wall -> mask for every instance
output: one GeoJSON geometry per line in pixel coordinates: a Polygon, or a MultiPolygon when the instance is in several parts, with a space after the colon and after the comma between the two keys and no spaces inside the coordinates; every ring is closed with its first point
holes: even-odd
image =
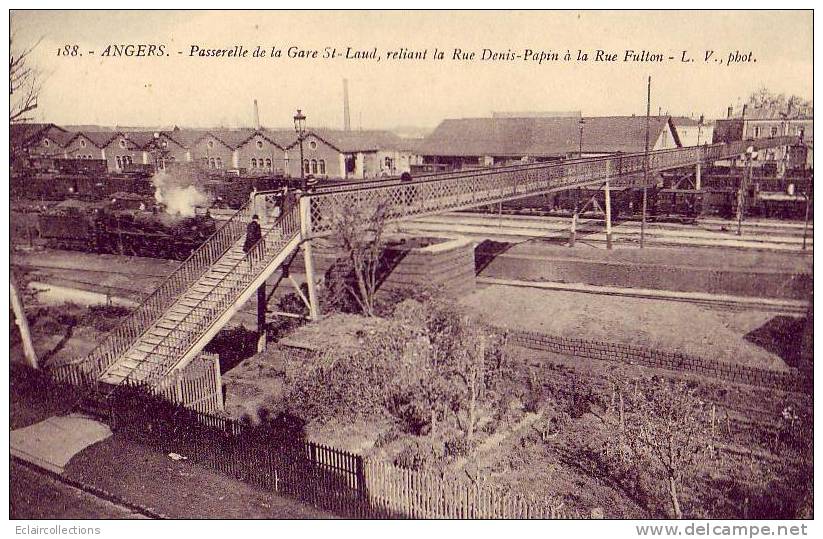
{"type": "Polygon", "coordinates": [[[225,169],[234,168],[233,159],[234,151],[212,135],[207,135],[197,141],[191,150],[193,161],[203,168],[214,168],[225,169]],[[220,165],[217,164],[217,159],[220,159],[220,165]],[[203,160],[208,158],[208,164],[203,160]],[[212,159],[214,159],[214,166],[212,166],[212,159]]]}
{"type": "MultiPolygon", "coordinates": [[[[390,294],[403,289],[427,287],[442,287],[445,293],[454,296],[458,296],[470,293],[474,290],[476,283],[475,277],[474,244],[471,240],[462,237],[454,239],[435,238],[438,243],[426,247],[407,249],[396,248],[390,249],[386,257],[392,267],[389,274],[380,286],[378,293],[390,294]]],[[[318,243],[313,251],[315,268],[318,275],[324,275],[337,259],[343,256],[343,252],[326,243],[318,243]]],[[[304,273],[303,256],[296,256],[289,270],[300,273],[304,273]]]]}
{"type": "MultiPolygon", "coordinates": [[[[311,173],[311,168],[308,174],[312,174],[317,177],[325,177],[338,178],[345,177],[340,167],[340,152],[335,148],[313,134],[308,133],[303,142],[303,148],[304,160],[325,161],[325,175],[319,172],[315,173],[311,173]]],[[[301,174],[300,169],[300,145],[296,143],[287,149],[288,163],[287,171],[289,176],[299,178],[301,174]]]]}
{"type": "Polygon", "coordinates": [[[102,159],[103,157],[101,149],[96,146],[88,139],[82,135],[79,135],[72,140],[65,148],[65,152],[68,158],[79,158],[102,159]]]}
{"type": "Polygon", "coordinates": [[[117,136],[105,147],[105,153],[108,171],[120,172],[123,168],[123,158],[128,157],[132,163],[137,164],[143,163],[143,150],[136,148],[135,144],[121,136],[117,136]],[[117,157],[120,157],[120,162],[118,163],[117,157]]]}
{"type": "Polygon", "coordinates": [[[283,172],[285,169],[285,150],[281,148],[260,134],[257,134],[237,148],[237,160],[238,168],[244,168],[250,173],[272,173],[283,172]],[[266,159],[270,160],[272,165],[271,168],[264,166],[266,159]],[[257,160],[257,166],[252,166],[252,159],[257,160]],[[264,164],[261,165],[261,160],[264,164]]]}

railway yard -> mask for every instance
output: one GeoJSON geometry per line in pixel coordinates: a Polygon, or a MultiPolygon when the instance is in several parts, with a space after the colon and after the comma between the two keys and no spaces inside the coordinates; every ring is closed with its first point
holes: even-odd
{"type": "MultiPolygon", "coordinates": [[[[84,448],[67,464],[64,476],[93,488],[55,482],[15,463],[20,500],[38,496],[77,500],[67,516],[95,513],[121,518],[158,517],[157,507],[169,507],[173,517],[186,516],[181,504],[129,505],[134,498],[163,497],[162,487],[120,484],[108,478],[135,472],[118,468],[117,452],[141,452],[159,475],[197,476],[198,466],[210,468],[205,482],[214,485],[227,473],[236,492],[258,487],[343,516],[398,515],[512,515],[492,506],[527,507],[526,514],[570,517],[649,518],[672,516],[668,500],[654,474],[621,457],[617,443],[639,395],[673,391],[684,409],[705,410],[705,445],[679,488],[683,511],[697,518],[798,518],[811,512],[813,221],[750,215],[739,221],[710,212],[675,211],[658,203],[643,223],[634,201],[641,190],[624,190],[612,213],[608,191],[593,190],[592,167],[637,166],[636,155],[433,175],[416,178],[318,184],[291,207],[278,189],[234,193],[236,207],[193,208],[188,216],[170,218],[146,195],[111,194],[111,200],[13,200],[12,268],[26,304],[35,355],[53,380],[82,388],[69,402],[12,406],[17,425],[28,425],[56,410],[86,413],[123,428],[108,440],[84,448]],[[384,233],[373,251],[375,283],[370,305],[358,293],[353,248],[340,239],[339,201],[354,220],[365,200],[380,195],[391,201],[384,233]],[[196,410],[217,433],[211,442],[193,444],[179,423],[165,424],[160,411],[124,412],[117,402],[135,383],[176,404],[174,421],[185,425],[181,410],[196,410]],[[253,452],[260,435],[226,446],[224,432],[285,428],[311,459],[282,464],[269,444],[263,457],[253,452]],[[565,194],[525,198],[523,189],[541,193],[535,170],[552,182],[583,181],[596,208],[577,214],[578,204],[565,194]],[[240,248],[251,213],[262,213],[264,241],[245,254],[240,248]],[[448,492],[483,493],[490,501],[452,508],[448,492]],[[440,352],[450,370],[424,363],[440,352]],[[513,184],[511,194],[494,182],[496,174],[513,184]],[[166,463],[166,455],[189,460],[185,467],[166,463]],[[341,506],[341,492],[358,502],[341,506]],[[483,366],[456,362],[478,357],[483,366]],[[412,485],[430,485],[412,496],[412,485]],[[266,215],[277,204],[278,219],[266,215]]],[[[231,505],[234,516],[303,515],[298,507],[257,493],[252,504],[231,505]]],[[[22,364],[27,353],[22,337],[13,333],[12,358],[22,364]]],[[[661,153],[679,167],[695,153],[661,153]]],[[[698,150],[719,158],[727,149],[717,145],[698,150]]]]}

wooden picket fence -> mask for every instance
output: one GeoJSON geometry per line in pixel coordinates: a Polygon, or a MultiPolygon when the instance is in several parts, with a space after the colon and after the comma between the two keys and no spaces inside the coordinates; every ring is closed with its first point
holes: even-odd
{"type": "MultiPolygon", "coordinates": [[[[166,378],[157,389],[153,387],[152,391],[175,403],[206,413],[216,413],[224,410],[222,382],[218,355],[203,352],[183,369],[166,378]]],[[[91,388],[96,381],[100,371],[93,368],[87,360],[59,365],[48,370],[49,377],[55,383],[79,387],[91,388]]]]}
{"type": "Polygon", "coordinates": [[[108,399],[112,428],[139,442],[152,446],[166,453],[177,453],[198,464],[272,492],[282,494],[349,518],[483,519],[572,518],[577,516],[562,511],[562,505],[545,500],[519,495],[481,484],[470,484],[444,478],[434,473],[407,469],[306,440],[302,420],[286,415],[273,417],[263,424],[252,424],[195,410],[167,400],[163,394],[152,393],[137,385],[127,384],[108,399]]]}
{"type": "Polygon", "coordinates": [[[181,371],[177,371],[163,381],[157,390],[164,398],[200,412],[211,413],[222,411],[224,407],[219,358],[217,354],[202,353],[181,371]]]}

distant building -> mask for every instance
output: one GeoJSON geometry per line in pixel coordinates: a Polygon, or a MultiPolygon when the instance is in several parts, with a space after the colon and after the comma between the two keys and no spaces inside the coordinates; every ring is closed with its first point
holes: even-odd
{"type": "MultiPolygon", "coordinates": [[[[596,156],[623,153],[643,152],[646,146],[646,118],[639,116],[614,116],[610,117],[585,117],[473,118],[444,120],[433,133],[424,139],[417,150],[422,159],[422,171],[450,170],[528,162],[550,161],[582,156],[596,156]]],[[[676,130],[669,116],[656,116],[649,119],[649,150],[657,150],[682,146],[676,130]]]]}
{"type": "Polygon", "coordinates": [[[713,144],[713,137],[714,127],[713,123],[706,121],[702,116],[697,120],[687,117],[672,117],[672,122],[676,130],[681,143],[683,147],[713,144]]]}
{"type": "Polygon", "coordinates": [[[413,150],[414,142],[388,131],[372,130],[346,131],[321,129],[308,131],[303,142],[304,160],[300,163],[300,150],[296,132],[288,129],[253,129],[249,128],[189,129],[174,128],[160,131],[119,130],[96,126],[85,126],[83,131],[72,132],[51,124],[22,124],[11,127],[12,142],[22,156],[67,159],[88,159],[105,160],[109,172],[122,172],[133,169],[132,165],[148,165],[161,170],[171,163],[190,163],[207,171],[241,171],[245,174],[300,176],[302,168],[304,174],[322,178],[364,179],[385,176],[396,176],[409,171],[418,160],[413,150]]]}
{"type": "MultiPolygon", "coordinates": [[[[813,111],[804,109],[752,108],[745,105],[739,113],[735,113],[732,107],[727,108],[727,118],[716,120],[713,142],[727,142],[784,136],[802,136],[804,142],[798,147],[774,147],[758,153],[753,166],[770,168],[780,172],[788,168],[812,168],[811,147],[813,143],[813,111]]],[[[745,160],[741,158],[728,162],[733,166],[742,166],[745,160]]]]}
{"type": "Polygon", "coordinates": [[[51,123],[19,123],[10,125],[10,141],[11,153],[13,157],[30,157],[65,158],[64,146],[75,134],[51,123]]]}

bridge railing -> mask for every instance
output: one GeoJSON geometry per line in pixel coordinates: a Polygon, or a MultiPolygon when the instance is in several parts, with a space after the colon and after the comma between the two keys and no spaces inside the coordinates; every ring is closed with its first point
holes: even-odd
{"type": "MultiPolygon", "coordinates": [[[[637,153],[589,159],[467,171],[410,182],[367,186],[332,192],[320,192],[307,195],[310,200],[309,222],[306,227],[311,237],[331,233],[333,224],[330,217],[344,208],[359,204],[384,204],[388,219],[395,220],[494,203],[578,185],[582,186],[630,175],[643,174],[646,161],[645,153],[637,153]]],[[[756,150],[769,147],[789,145],[797,141],[797,137],[777,137],[764,139],[654,151],[648,153],[648,172],[655,172],[713,161],[743,154],[750,145],[756,150]]]]}
{"type": "Polygon", "coordinates": [[[129,375],[122,381],[121,385],[129,381],[146,383],[152,385],[158,382],[182,360],[208,328],[236,302],[239,295],[248,288],[284,249],[301,232],[299,207],[295,205],[286,210],[276,221],[271,228],[265,229],[261,239],[244,257],[235,261],[228,272],[224,274],[212,288],[211,292],[199,300],[188,311],[153,348],[149,353],[162,352],[162,356],[174,358],[174,364],[147,361],[137,365],[129,375]]]}
{"type": "Polygon", "coordinates": [[[62,369],[68,372],[76,369],[73,365],[83,362],[89,381],[95,380],[138,340],[191,285],[195,282],[234,244],[243,236],[254,212],[253,204],[248,203],[239,210],[199,247],[138,306],[84,358],[77,358],[74,362],[54,368],[54,375],[59,377],[62,369]]]}

